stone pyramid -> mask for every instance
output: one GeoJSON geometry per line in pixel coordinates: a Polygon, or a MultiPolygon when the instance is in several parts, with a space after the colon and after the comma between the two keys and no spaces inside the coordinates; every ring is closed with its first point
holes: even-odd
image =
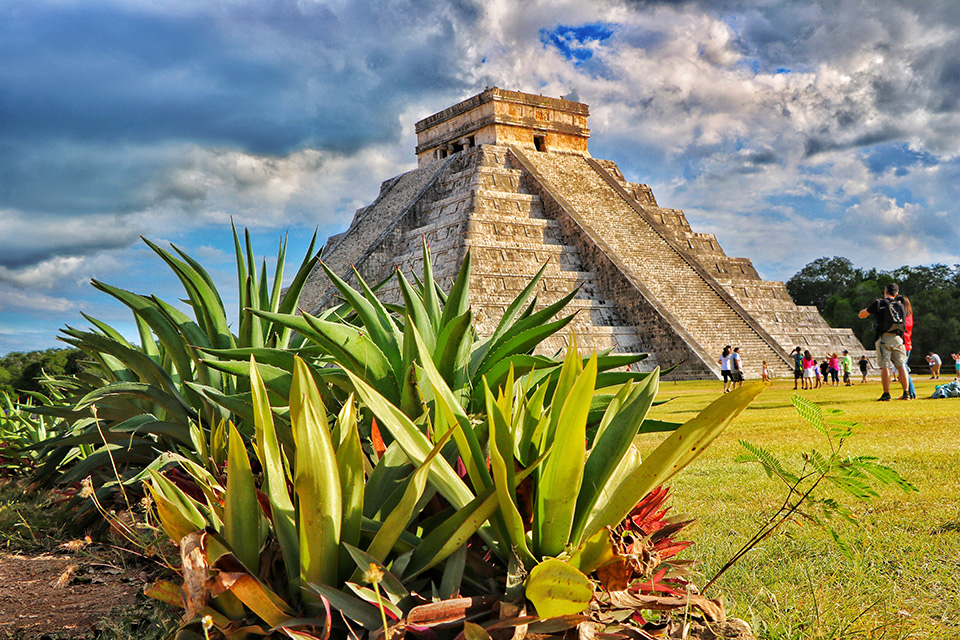
{"type": "MultiPolygon", "coordinates": [[[[581,288],[569,308],[578,312],[572,324],[582,351],[609,349],[616,353],[646,352],[652,356],[638,365],[645,369],[682,363],[670,377],[681,379],[719,378],[718,357],[724,345],[740,345],[747,377],[759,377],[761,362],[766,359],[774,375],[789,375],[793,368],[788,353],[795,345],[810,349],[818,358],[831,351],[864,352],[852,330],[830,328],[814,308],[794,304],[782,282],[762,281],[749,259],[727,257],[714,235],[693,232],[682,211],[659,207],[649,186],[627,182],[614,162],[592,158],[588,151],[587,104],[493,88],[416,123],[418,169],[384,181],[375,202],[357,211],[349,229],[328,239],[322,258],[334,271],[352,282],[352,265],[370,283],[385,279],[396,267],[421,274],[421,237],[429,242],[438,281],[451,283],[468,249],[472,252],[471,301],[480,334],[492,332],[505,306],[519,293],[544,263],[549,264],[540,286],[539,302],[545,306],[577,287],[581,288]]],[[[336,302],[336,293],[320,268],[309,277],[300,306],[313,313],[336,302]]],[[[542,346],[548,354],[565,348],[565,334],[542,346]]],[[[400,301],[399,291],[392,282],[381,292],[388,301],[400,301]]]]}

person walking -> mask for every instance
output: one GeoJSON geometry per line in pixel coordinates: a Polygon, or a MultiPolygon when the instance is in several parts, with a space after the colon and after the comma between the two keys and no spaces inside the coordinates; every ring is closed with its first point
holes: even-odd
{"type": "Polygon", "coordinates": [[[867,381],[868,361],[866,355],[862,355],[858,362],[858,366],[861,373],[861,384],[866,383],[867,381]]]}
{"type": "Polygon", "coordinates": [[[744,383],[744,378],[741,355],[740,354],[740,346],[734,348],[731,357],[731,368],[732,380],[733,382],[731,388],[739,388],[744,383]]]}
{"type": "Polygon", "coordinates": [[[762,361],[761,380],[764,382],[770,382],[770,378],[767,361],[762,361]]]}
{"type": "Polygon", "coordinates": [[[843,379],[845,386],[852,386],[851,379],[852,363],[852,359],[849,354],[848,350],[843,350],[843,355],[840,361],[841,369],[843,373],[843,379]]]}
{"type": "Polygon", "coordinates": [[[950,354],[954,361],[956,372],[955,379],[960,381],[960,353],[950,354]]]}
{"type": "Polygon", "coordinates": [[[935,353],[931,352],[925,357],[929,365],[931,373],[931,379],[939,379],[940,375],[940,370],[942,363],[940,356],[935,353]]]}
{"type": "Polygon", "coordinates": [[[899,286],[895,283],[888,283],[884,290],[884,297],[873,301],[868,307],[861,310],[858,315],[861,319],[871,316],[875,319],[875,346],[877,353],[877,362],[880,369],[883,392],[878,401],[891,401],[890,390],[891,377],[890,372],[891,364],[898,371],[903,393],[900,399],[910,400],[905,366],[906,356],[903,340],[903,332],[905,328],[905,311],[903,299],[899,294],[899,286]]]}
{"type": "Polygon", "coordinates": [[[732,382],[731,367],[732,353],[730,345],[726,345],[723,349],[721,357],[717,361],[721,366],[721,372],[724,384],[723,389],[723,393],[726,393],[730,391],[732,382]]]}
{"type": "Polygon", "coordinates": [[[797,346],[791,353],[790,355],[794,363],[794,390],[797,389],[798,382],[800,382],[802,377],[803,369],[802,365],[803,355],[799,346],[797,346]]]}

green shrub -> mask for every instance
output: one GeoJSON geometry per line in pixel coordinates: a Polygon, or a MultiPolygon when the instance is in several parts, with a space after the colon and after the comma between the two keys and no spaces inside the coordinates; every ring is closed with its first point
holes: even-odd
{"type": "Polygon", "coordinates": [[[282,242],[271,284],[264,261],[258,272],[248,233],[243,244],[234,228],[234,236],[240,294],[239,333],[230,333],[228,316],[210,274],[195,260],[174,246],[175,255],[144,239],[172,270],[183,285],[193,318],[156,296],[136,294],[95,280],[92,285],[130,307],[139,331],[140,345],[133,345],[108,324],[85,315],[94,327],[91,331],[67,327],[61,339],[85,353],[88,359],[81,374],[57,378],[51,383],[59,391],[58,402],[39,407],[37,411],[69,422],[71,431],[46,440],[43,465],[35,478],[43,484],[72,483],[92,474],[101,479],[113,480],[115,464],[123,481],[134,477],[161,452],[179,452],[207,465],[208,459],[199,457],[215,440],[213,430],[225,420],[234,420],[244,431],[253,432],[247,381],[217,369],[203,349],[272,348],[280,350],[296,348],[301,340],[287,328],[261,319],[254,311],[289,312],[295,309],[303,283],[316,262],[312,242],[290,287],[281,291],[286,245],[282,242]],[[80,463],[69,464],[78,446],[93,449],[80,463]]]}

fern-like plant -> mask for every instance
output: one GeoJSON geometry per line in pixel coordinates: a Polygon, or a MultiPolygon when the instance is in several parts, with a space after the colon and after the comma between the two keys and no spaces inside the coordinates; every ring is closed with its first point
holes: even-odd
{"type": "Polygon", "coordinates": [[[792,402],[799,416],[825,438],[827,449],[823,452],[816,449],[801,454],[799,462],[793,465],[784,461],[771,451],[743,440],[738,441],[746,452],[737,457],[738,462],[759,464],[769,477],[781,483],[787,492],[779,508],[739,550],[721,568],[705,586],[704,591],[718,580],[729,568],[785,523],[801,519],[814,524],[827,531],[845,554],[850,555],[849,546],[832,525],[834,518],[855,524],[851,508],[825,491],[829,485],[837,489],[844,495],[860,502],[879,496],[877,486],[893,485],[906,492],[918,491],[916,487],[904,478],[894,469],[881,463],[876,456],[846,456],[842,452],[846,440],[855,433],[857,423],[839,419],[843,412],[838,409],[824,408],[798,395],[793,395],[792,402]]]}

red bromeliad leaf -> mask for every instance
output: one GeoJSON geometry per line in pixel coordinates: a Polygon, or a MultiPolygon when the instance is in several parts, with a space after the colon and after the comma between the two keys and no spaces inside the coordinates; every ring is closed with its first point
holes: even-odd
{"type": "Polygon", "coordinates": [[[648,535],[666,526],[664,518],[671,508],[663,506],[669,494],[669,487],[660,486],[653,490],[642,499],[628,516],[627,521],[635,528],[648,535]]]}
{"type": "Polygon", "coordinates": [[[654,545],[654,549],[659,553],[661,560],[665,560],[674,556],[690,546],[694,543],[690,541],[685,541],[675,542],[671,540],[664,540],[654,545]]]}
{"type": "Polygon", "coordinates": [[[371,435],[371,439],[375,454],[378,460],[382,457],[386,449],[385,444],[383,440],[375,418],[372,420],[371,435]]]}
{"type": "Polygon", "coordinates": [[[256,497],[259,505],[265,516],[270,521],[271,525],[273,522],[272,509],[269,497],[264,492],[257,488],[256,493],[256,497]]]}
{"type": "Polygon", "coordinates": [[[197,502],[201,504],[205,503],[206,498],[203,492],[196,483],[193,477],[176,467],[169,467],[163,471],[163,475],[185,494],[197,502]]]}
{"type": "Polygon", "coordinates": [[[631,590],[635,590],[643,594],[649,594],[659,592],[680,596],[685,595],[681,592],[673,589],[662,582],[667,569],[663,568],[654,575],[649,581],[642,583],[637,583],[631,586],[631,590]]]}
{"type": "Polygon", "coordinates": [[[682,529],[693,522],[695,520],[689,520],[672,522],[668,520],[662,521],[655,532],[646,532],[651,535],[652,542],[656,543],[661,540],[677,533],[682,529]]]}

